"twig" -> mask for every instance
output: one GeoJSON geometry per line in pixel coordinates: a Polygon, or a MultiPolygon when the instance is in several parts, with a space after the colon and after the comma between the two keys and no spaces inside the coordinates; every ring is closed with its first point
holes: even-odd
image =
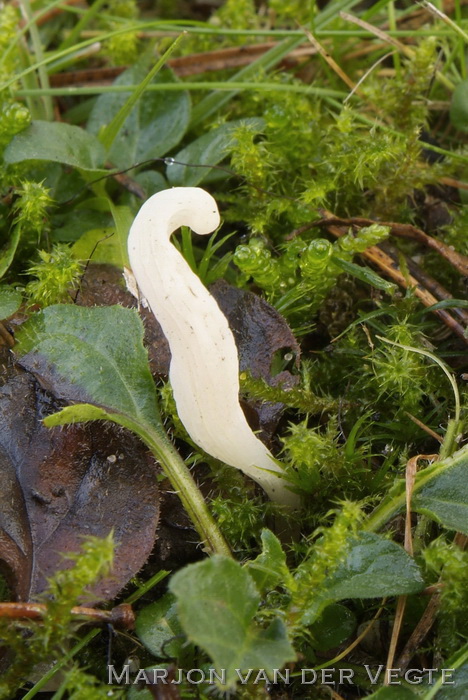
{"type": "MultiPolygon", "coordinates": [[[[430,455],[418,455],[408,460],[406,467],[406,506],[405,529],[404,548],[411,557],[413,554],[413,547],[411,525],[411,501],[416,475],[418,462],[420,459],[431,460],[436,459],[439,455],[432,454],[430,455]]],[[[392,668],[405,611],[407,599],[407,595],[403,595],[398,598],[395,617],[386,665],[386,671],[384,684],[388,686],[390,678],[388,670],[392,668]]]]}
{"type": "MultiPolygon", "coordinates": [[[[390,256],[377,246],[372,246],[362,253],[364,257],[375,265],[398,284],[405,289],[414,288],[414,293],[427,308],[437,304],[438,300],[429,292],[423,288],[415,278],[410,275],[408,279],[397,269],[396,264],[390,256]]],[[[437,309],[432,312],[461,339],[464,343],[468,345],[468,339],[462,326],[447,312],[443,309],[437,309]]],[[[342,237],[346,233],[338,226],[329,224],[337,219],[331,218],[321,220],[320,225],[326,225],[329,232],[337,238],[342,237]]],[[[312,222],[293,232],[290,236],[297,235],[307,229],[317,225],[319,222],[312,222]]],[[[341,224],[341,226],[347,226],[347,224],[341,224]]]]}
{"type": "Polygon", "coordinates": [[[463,276],[468,276],[468,257],[459,253],[442,241],[428,235],[420,229],[410,224],[404,224],[392,222],[378,221],[361,217],[354,217],[347,219],[339,218],[327,213],[325,218],[312,223],[316,226],[330,225],[363,227],[378,224],[390,228],[390,234],[394,236],[414,240],[436,251],[443,257],[449,261],[463,276]]]}
{"type": "Polygon", "coordinates": [[[301,27],[315,50],[315,52],[318,52],[330,67],[338,76],[353,92],[357,92],[357,86],[342,69],[333,58],[313,35],[309,30],[304,27],[301,27]]]}
{"type": "MultiPolygon", "coordinates": [[[[260,44],[241,46],[200,53],[169,59],[166,65],[172,69],[178,77],[186,77],[206,72],[223,70],[248,65],[261,55],[275,46],[275,42],[266,42],[260,44]]],[[[71,85],[81,85],[111,82],[125,70],[128,66],[120,66],[73,71],[67,71],[50,76],[50,83],[52,87],[63,87],[71,85]]],[[[311,46],[293,50],[283,61],[298,63],[302,59],[307,58],[316,53],[316,49],[311,46]]]]}
{"type": "Polygon", "coordinates": [[[371,24],[351,14],[342,11],[339,16],[346,21],[348,21],[366,30],[383,41],[393,46],[404,55],[409,58],[414,55],[414,51],[394,37],[390,36],[386,32],[371,24]]]}
{"type": "MultiPolygon", "coordinates": [[[[135,617],[131,605],[125,603],[115,607],[110,610],[104,610],[82,606],[76,606],[71,609],[72,618],[85,620],[91,622],[111,624],[115,627],[123,629],[131,629],[134,627],[135,617]]],[[[47,607],[45,604],[20,602],[4,602],[0,604],[0,618],[23,619],[42,619],[47,612],[47,607]]]]}
{"type": "Polygon", "coordinates": [[[2,322],[0,322],[0,345],[5,345],[10,348],[11,348],[15,345],[15,341],[11,333],[7,330],[2,322]]]}
{"type": "MultiPolygon", "coordinates": [[[[409,258],[405,258],[405,262],[411,274],[420,284],[440,301],[444,300],[453,299],[452,294],[447,290],[436,280],[421,269],[414,261],[409,258]]],[[[398,258],[398,251],[392,246],[385,242],[381,244],[383,250],[397,263],[398,258]]],[[[463,308],[455,307],[453,311],[465,325],[468,325],[468,312],[463,308]]]]}
{"type": "MultiPolygon", "coordinates": [[[[442,177],[440,180],[441,183],[450,187],[456,188],[457,189],[461,189],[468,190],[468,183],[464,182],[448,177],[442,177]]],[[[448,109],[445,106],[444,109],[448,109]]]]}
{"type": "Polygon", "coordinates": [[[423,423],[417,418],[407,411],[404,412],[415,424],[440,443],[443,443],[443,437],[438,434],[430,428],[423,423]]]}
{"type": "MultiPolygon", "coordinates": [[[[351,22],[373,34],[380,39],[392,45],[400,51],[406,58],[410,59],[414,57],[415,53],[415,50],[404,44],[377,27],[351,14],[344,12],[340,12],[340,17],[345,20],[351,22]]],[[[455,85],[442,73],[436,69],[435,75],[439,81],[446,87],[452,91],[455,85]]]]}
{"type": "Polygon", "coordinates": [[[433,595],[430,600],[422,616],[417,625],[414,629],[401,654],[397,662],[396,666],[401,669],[402,674],[406,670],[413,656],[429,632],[435,622],[436,616],[440,606],[440,599],[438,595],[433,595]]]}

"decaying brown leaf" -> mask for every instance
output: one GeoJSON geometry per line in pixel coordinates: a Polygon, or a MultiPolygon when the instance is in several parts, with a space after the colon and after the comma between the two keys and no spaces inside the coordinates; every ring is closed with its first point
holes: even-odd
{"type": "Polygon", "coordinates": [[[17,600],[27,600],[44,589],[47,580],[57,569],[70,565],[61,556],[62,552],[79,551],[83,535],[107,536],[112,528],[117,546],[114,567],[111,577],[100,582],[93,591],[98,599],[111,599],[138,572],[150,554],[154,541],[159,514],[159,504],[154,465],[140,441],[129,432],[100,422],[49,430],[42,425],[42,418],[60,408],[51,396],[41,388],[30,374],[9,368],[0,392],[0,479],[3,486],[0,496],[0,557],[3,569],[17,600]]]}
{"type": "MultiPolygon", "coordinates": [[[[261,297],[253,293],[239,289],[228,284],[224,280],[220,280],[210,287],[210,291],[216,299],[221,309],[226,316],[235,338],[239,353],[240,371],[248,370],[254,377],[260,377],[273,384],[277,381],[272,375],[272,364],[275,354],[282,350],[288,350],[292,352],[297,362],[300,355],[300,348],[284,318],[269,304],[261,297]]],[[[288,372],[283,372],[284,383],[293,376],[288,372]]]]}

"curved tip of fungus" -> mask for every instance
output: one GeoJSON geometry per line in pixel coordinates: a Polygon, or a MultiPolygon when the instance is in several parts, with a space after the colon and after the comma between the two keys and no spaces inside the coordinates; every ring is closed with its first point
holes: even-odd
{"type": "Polygon", "coordinates": [[[188,226],[196,233],[200,235],[208,235],[217,229],[220,224],[220,217],[216,201],[210,194],[201,188],[195,187],[174,187],[157,193],[150,197],[145,203],[140,211],[143,216],[155,216],[168,219],[167,224],[174,230],[182,226],[188,226]]]}

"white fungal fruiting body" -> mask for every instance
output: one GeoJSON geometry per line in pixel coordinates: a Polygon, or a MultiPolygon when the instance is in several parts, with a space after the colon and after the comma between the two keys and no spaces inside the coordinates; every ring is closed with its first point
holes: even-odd
{"type": "Polygon", "coordinates": [[[188,226],[199,235],[207,235],[219,227],[220,219],[216,201],[201,188],[180,187],[163,191],[154,195],[142,206],[131,227],[128,242],[130,264],[142,294],[159,322],[169,343],[172,357],[169,374],[179,417],[193,441],[209,454],[230,465],[240,469],[262,486],[271,499],[283,503],[296,503],[296,497],[286,488],[283,479],[270,472],[282,473],[266,446],[254,435],[249,426],[239,403],[239,366],[237,348],[226,318],[215,300],[170,241],[171,234],[182,225],[188,226]]]}

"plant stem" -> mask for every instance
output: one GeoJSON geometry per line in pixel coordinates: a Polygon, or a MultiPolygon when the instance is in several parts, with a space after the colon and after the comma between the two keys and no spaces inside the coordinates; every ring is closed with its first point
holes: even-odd
{"type": "MultiPolygon", "coordinates": [[[[285,84],[270,82],[235,82],[221,81],[217,82],[202,81],[198,82],[160,83],[147,85],[146,91],[171,92],[190,90],[208,91],[212,90],[221,91],[255,91],[284,92],[330,97],[343,98],[347,96],[345,92],[332,89],[320,88],[308,85],[285,84]]],[[[39,95],[62,96],[98,95],[106,93],[114,94],[132,92],[139,86],[133,85],[113,85],[109,86],[91,85],[80,87],[69,86],[65,87],[53,87],[45,89],[28,88],[15,91],[15,95],[22,97],[39,95]]]]}
{"type": "Polygon", "coordinates": [[[226,556],[232,556],[228,546],[206,505],[205,501],[196,484],[189,470],[162,429],[158,432],[153,428],[147,430],[146,436],[141,435],[146,443],[160,463],[182,502],[197,531],[204,541],[207,548],[212,553],[222,554],[226,556]]]}
{"type": "MultiPolygon", "coordinates": [[[[43,63],[44,55],[42,44],[38,28],[34,20],[31,6],[29,0],[21,0],[21,6],[24,17],[30,26],[29,30],[34,50],[38,65],[38,73],[41,89],[46,90],[50,87],[47,72],[43,63]]],[[[49,121],[53,120],[53,106],[51,97],[44,93],[40,96],[45,119],[49,121]]]]}

